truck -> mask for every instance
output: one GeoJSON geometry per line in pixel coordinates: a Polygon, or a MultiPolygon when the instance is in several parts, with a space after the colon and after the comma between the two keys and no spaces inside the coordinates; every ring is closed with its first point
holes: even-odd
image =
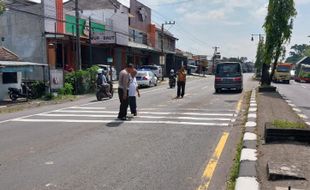
{"type": "Polygon", "coordinates": [[[276,68],[275,71],[273,78],[273,82],[284,82],[288,84],[290,83],[291,77],[291,70],[292,66],[291,64],[283,63],[279,63],[276,68]]]}
{"type": "Polygon", "coordinates": [[[304,64],[300,64],[296,66],[295,77],[295,81],[298,82],[305,82],[310,83],[310,65],[304,64]]]}

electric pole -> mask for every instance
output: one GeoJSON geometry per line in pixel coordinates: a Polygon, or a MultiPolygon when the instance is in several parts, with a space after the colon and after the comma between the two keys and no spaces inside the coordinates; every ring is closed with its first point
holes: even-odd
{"type": "Polygon", "coordinates": [[[167,25],[175,25],[175,21],[171,21],[167,22],[166,20],[166,22],[162,24],[161,31],[161,52],[162,56],[161,54],[162,63],[161,63],[163,67],[162,81],[163,79],[164,81],[164,73],[166,72],[165,69],[166,71],[165,67],[166,65],[165,61],[166,57],[164,51],[164,26],[167,25]]]}
{"type": "Polygon", "coordinates": [[[81,45],[80,38],[80,27],[79,22],[80,18],[78,0],[75,0],[75,9],[76,25],[76,70],[81,70],[81,50],[80,43],[81,45]]]}
{"type": "Polygon", "coordinates": [[[214,52],[212,60],[213,64],[212,62],[212,73],[214,73],[215,66],[215,62],[218,55],[217,56],[218,52],[218,49],[221,47],[215,46],[211,48],[215,49],[214,50],[214,52]]]}

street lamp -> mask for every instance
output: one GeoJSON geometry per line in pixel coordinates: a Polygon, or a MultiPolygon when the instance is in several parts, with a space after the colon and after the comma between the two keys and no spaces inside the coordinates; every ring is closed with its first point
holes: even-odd
{"type": "Polygon", "coordinates": [[[251,34],[251,41],[254,41],[254,37],[257,36],[258,36],[260,41],[264,39],[263,38],[264,34],[259,33],[257,34],[251,34]]]}

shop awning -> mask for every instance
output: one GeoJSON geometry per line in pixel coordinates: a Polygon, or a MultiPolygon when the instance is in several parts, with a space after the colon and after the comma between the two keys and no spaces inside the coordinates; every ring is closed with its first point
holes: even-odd
{"type": "Polygon", "coordinates": [[[35,66],[36,67],[44,67],[49,66],[46,64],[34,63],[30,62],[26,62],[10,61],[0,61],[0,72],[33,72],[35,66]]]}

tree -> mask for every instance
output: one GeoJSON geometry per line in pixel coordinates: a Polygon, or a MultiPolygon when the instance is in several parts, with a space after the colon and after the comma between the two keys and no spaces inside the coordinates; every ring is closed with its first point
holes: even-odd
{"type": "Polygon", "coordinates": [[[295,64],[296,63],[305,56],[307,56],[307,51],[309,56],[309,54],[310,46],[306,44],[300,44],[302,45],[296,44],[295,45],[291,47],[291,51],[289,53],[290,56],[286,59],[286,63],[287,62],[295,64]]]}
{"type": "Polygon", "coordinates": [[[274,74],[279,58],[283,55],[284,51],[283,45],[289,41],[291,37],[293,26],[294,17],[297,15],[297,10],[296,12],[294,0],[269,0],[268,11],[263,27],[266,33],[266,40],[264,54],[264,61],[262,69],[262,76],[261,85],[271,85],[271,80],[274,74]],[[269,75],[269,70],[272,63],[272,71],[269,75]]]}
{"type": "Polygon", "coordinates": [[[0,16],[5,10],[5,5],[3,0],[0,0],[0,16]]]}
{"type": "Polygon", "coordinates": [[[261,74],[262,70],[263,63],[264,57],[264,48],[265,44],[263,38],[261,38],[260,37],[259,42],[257,49],[256,58],[255,64],[256,72],[257,74],[261,74]]]}

